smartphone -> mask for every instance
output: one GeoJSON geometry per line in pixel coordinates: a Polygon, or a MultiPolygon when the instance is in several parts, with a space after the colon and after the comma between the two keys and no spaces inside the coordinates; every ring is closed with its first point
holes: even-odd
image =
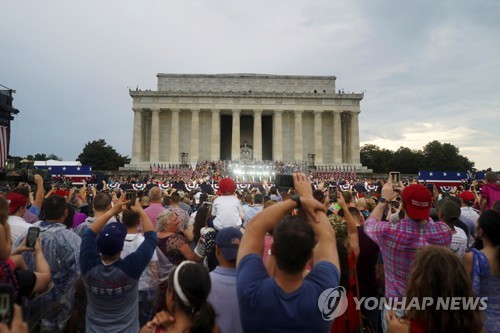
{"type": "Polygon", "coordinates": [[[329,190],[329,198],[330,202],[333,202],[337,200],[337,186],[330,186],[328,190],[329,190]]]}
{"type": "Polygon", "coordinates": [[[40,229],[37,227],[30,227],[28,230],[28,232],[26,240],[26,246],[30,248],[34,248],[36,244],[36,242],[40,232],[40,229]]]}
{"type": "Polygon", "coordinates": [[[426,186],[426,187],[429,191],[431,194],[432,196],[434,192],[434,185],[432,184],[427,183],[426,186]]]}
{"type": "Polygon", "coordinates": [[[400,179],[400,172],[398,172],[392,171],[394,172],[390,172],[389,175],[391,182],[394,185],[399,185],[400,179]]]}
{"type": "Polygon", "coordinates": [[[285,188],[289,189],[290,188],[294,188],[293,176],[292,175],[288,175],[280,174],[278,175],[276,175],[276,184],[278,188],[285,188]]]}
{"type": "Polygon", "coordinates": [[[5,324],[10,327],[13,317],[14,306],[13,291],[12,286],[7,284],[0,284],[0,322],[5,324]]]}
{"type": "Polygon", "coordinates": [[[130,206],[134,205],[136,200],[137,194],[138,193],[134,190],[129,190],[131,189],[127,190],[126,191],[126,197],[125,197],[127,201],[130,201],[130,203],[126,205],[130,208],[130,206]]]}

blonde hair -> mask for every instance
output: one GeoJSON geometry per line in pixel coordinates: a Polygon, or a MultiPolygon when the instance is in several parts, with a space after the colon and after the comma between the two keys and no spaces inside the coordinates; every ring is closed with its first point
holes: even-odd
{"type": "Polygon", "coordinates": [[[165,210],[160,213],[157,217],[157,231],[160,232],[164,232],[166,229],[168,225],[173,219],[174,216],[176,216],[175,212],[171,210],[165,210]]]}

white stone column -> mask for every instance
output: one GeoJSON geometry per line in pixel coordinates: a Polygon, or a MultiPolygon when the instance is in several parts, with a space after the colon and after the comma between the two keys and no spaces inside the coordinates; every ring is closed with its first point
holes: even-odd
{"type": "Polygon", "coordinates": [[[351,113],[351,128],[350,133],[351,135],[350,139],[351,147],[351,163],[356,164],[360,164],[360,144],[359,129],[359,125],[358,116],[360,112],[356,111],[351,113]]]}
{"type": "Polygon", "coordinates": [[[172,113],[171,136],[171,142],[170,140],[171,150],[170,161],[175,164],[179,164],[179,116],[180,110],[178,109],[172,109],[172,113]]]}
{"type": "Polygon", "coordinates": [[[131,162],[132,164],[137,163],[143,161],[143,154],[144,150],[143,143],[143,135],[144,137],[143,128],[143,121],[142,109],[135,108],[137,109],[133,109],[134,113],[133,135],[132,152],[132,157],[131,162]]]}
{"type": "Polygon", "coordinates": [[[314,110],[314,145],[315,163],[318,164],[323,164],[323,151],[322,128],[322,116],[323,112],[318,110],[314,110]]]}
{"type": "Polygon", "coordinates": [[[212,110],[212,116],[211,137],[211,160],[220,160],[220,110],[216,109],[212,110]]]}
{"type": "Polygon", "coordinates": [[[191,135],[191,148],[190,159],[192,163],[194,163],[198,162],[199,156],[199,112],[201,112],[197,109],[193,109],[191,110],[192,114],[191,135]]]}
{"type": "Polygon", "coordinates": [[[273,128],[273,159],[276,161],[282,161],[283,159],[283,153],[282,140],[283,136],[282,125],[282,111],[276,110],[274,111],[273,128]]]}
{"type": "Polygon", "coordinates": [[[160,113],[160,109],[152,109],[151,130],[150,156],[150,161],[153,162],[158,162],[159,160],[160,146],[160,122],[159,117],[160,113]]]}
{"type": "Polygon", "coordinates": [[[262,159],[262,111],[264,110],[254,110],[254,116],[253,139],[253,159],[257,161],[261,161],[262,159]]]}
{"type": "Polygon", "coordinates": [[[342,163],[347,163],[347,128],[346,123],[347,125],[347,119],[345,113],[342,113],[341,116],[341,124],[342,142],[342,163]]]}
{"type": "Polygon", "coordinates": [[[336,164],[341,164],[342,162],[342,137],[341,116],[341,112],[339,111],[334,111],[333,114],[333,163],[336,164]]]}
{"type": "Polygon", "coordinates": [[[348,164],[352,164],[352,139],[351,122],[352,124],[351,117],[351,113],[347,112],[345,118],[346,116],[346,161],[348,164]]]}
{"type": "Polygon", "coordinates": [[[303,161],[303,145],[302,124],[302,110],[294,110],[295,119],[294,136],[294,155],[295,161],[303,161]]]}
{"type": "Polygon", "coordinates": [[[240,158],[240,145],[241,147],[240,140],[240,110],[236,109],[232,111],[232,140],[231,159],[234,160],[239,160],[240,158]]]}

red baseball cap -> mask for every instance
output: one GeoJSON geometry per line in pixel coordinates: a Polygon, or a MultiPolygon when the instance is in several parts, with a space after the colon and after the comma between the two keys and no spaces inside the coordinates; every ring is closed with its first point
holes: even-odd
{"type": "Polygon", "coordinates": [[[470,191],[465,191],[461,193],[457,196],[459,197],[464,201],[466,202],[475,201],[475,195],[470,191]]]}
{"type": "Polygon", "coordinates": [[[223,195],[232,194],[235,192],[236,188],[236,184],[233,179],[229,178],[225,178],[218,182],[219,190],[219,195],[223,195]]]}
{"type": "Polygon", "coordinates": [[[402,200],[405,206],[406,213],[411,219],[418,220],[428,220],[432,203],[432,197],[428,189],[424,186],[420,184],[411,184],[404,189],[402,193],[402,200]]]}
{"type": "Polygon", "coordinates": [[[8,214],[11,215],[15,213],[19,208],[24,206],[28,203],[28,199],[24,196],[18,193],[13,192],[9,192],[5,197],[7,200],[9,204],[8,210],[8,214]]]}

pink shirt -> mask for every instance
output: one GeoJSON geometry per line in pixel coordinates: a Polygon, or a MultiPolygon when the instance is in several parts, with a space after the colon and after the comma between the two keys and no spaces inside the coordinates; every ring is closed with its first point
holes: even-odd
{"type": "Polygon", "coordinates": [[[165,208],[159,203],[151,203],[149,207],[145,209],[144,210],[152,222],[155,228],[155,231],[157,228],[157,217],[161,212],[165,210],[165,208]]]}

